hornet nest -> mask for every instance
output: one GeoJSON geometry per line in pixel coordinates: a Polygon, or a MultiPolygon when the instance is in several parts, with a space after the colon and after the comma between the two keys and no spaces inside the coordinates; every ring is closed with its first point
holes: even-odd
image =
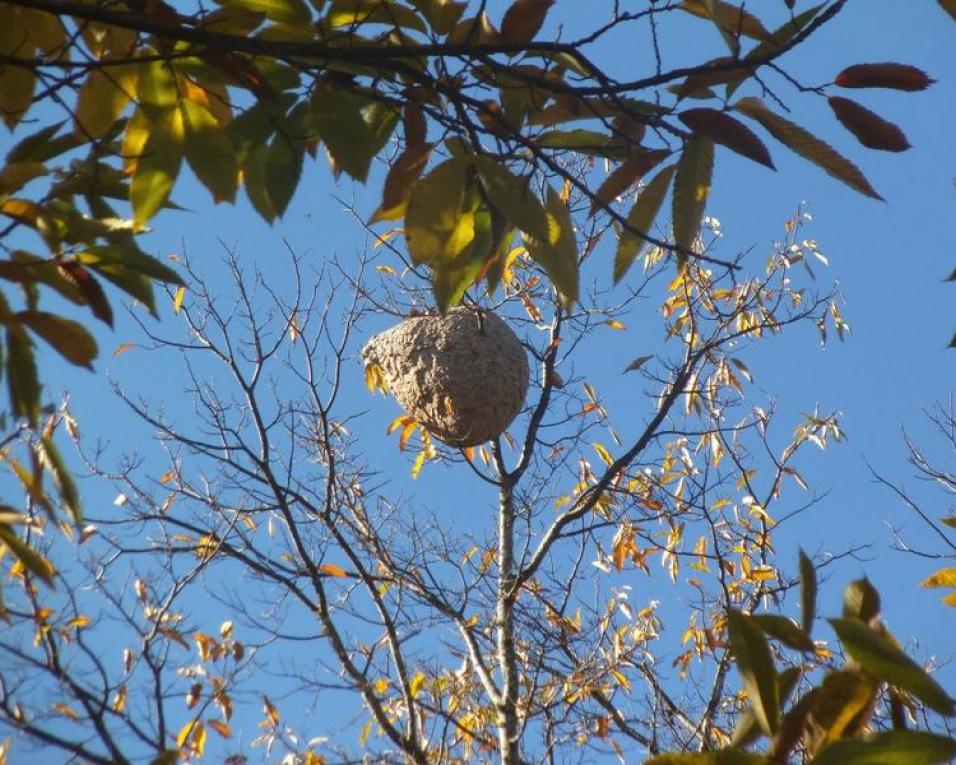
{"type": "Polygon", "coordinates": [[[388,330],[373,336],[361,352],[366,368],[377,367],[391,391],[406,412],[442,441],[458,447],[476,446],[502,434],[522,408],[529,383],[529,368],[525,350],[507,323],[494,314],[467,307],[457,307],[442,315],[426,315],[410,317],[388,330]]]}

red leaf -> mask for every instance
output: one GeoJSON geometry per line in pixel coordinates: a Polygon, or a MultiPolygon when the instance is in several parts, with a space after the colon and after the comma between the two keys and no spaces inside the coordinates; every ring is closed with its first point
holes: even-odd
{"type": "Polygon", "coordinates": [[[755,133],[742,123],[724,112],[709,108],[696,108],[683,111],[678,115],[682,122],[695,132],[699,133],[747,158],[751,159],[770,168],[776,169],[767,148],[755,133]]]}
{"type": "Polygon", "coordinates": [[[911,146],[902,130],[895,124],[886,120],[853,100],[832,95],[828,101],[837,118],[864,146],[874,149],[896,152],[904,151],[911,146]]]}
{"type": "Polygon", "coordinates": [[[834,81],[836,85],[846,88],[887,88],[908,91],[920,91],[925,89],[935,82],[922,70],[914,66],[896,63],[875,63],[853,65],[846,68],[839,73],[834,81]]]}
{"type": "Polygon", "coordinates": [[[506,12],[502,20],[501,33],[504,40],[509,43],[524,43],[533,39],[543,24],[546,14],[556,0],[516,0],[506,12]]]}
{"type": "Polygon", "coordinates": [[[629,187],[666,157],[669,152],[665,150],[652,150],[643,153],[628,160],[610,174],[595,193],[589,214],[593,215],[602,205],[607,205],[614,199],[626,191],[629,187]]]}
{"type": "Polygon", "coordinates": [[[88,270],[80,264],[72,261],[65,261],[58,264],[59,270],[84,297],[94,316],[110,326],[113,327],[113,316],[111,307],[101,286],[88,270]]]}

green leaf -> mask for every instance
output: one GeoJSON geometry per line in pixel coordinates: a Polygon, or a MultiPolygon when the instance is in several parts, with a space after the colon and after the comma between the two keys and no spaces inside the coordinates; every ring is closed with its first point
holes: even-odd
{"type": "Polygon", "coordinates": [[[309,25],[312,21],[312,14],[309,8],[303,0],[219,0],[220,4],[225,7],[237,6],[256,12],[263,13],[271,20],[292,25],[309,25]]]}
{"type": "Polygon", "coordinates": [[[388,220],[398,220],[404,216],[409,196],[414,183],[419,179],[429,159],[433,147],[430,143],[425,145],[408,147],[393,162],[385,179],[381,204],[370,219],[370,223],[388,220]]]}
{"type": "Polygon", "coordinates": [[[696,135],[686,143],[677,166],[674,186],[673,205],[673,226],[676,245],[684,251],[691,251],[697,238],[711,184],[714,155],[714,145],[711,139],[696,135]]]}
{"type": "Polygon", "coordinates": [[[127,270],[166,283],[181,285],[185,284],[178,273],[155,258],[146,255],[135,248],[116,245],[109,246],[93,246],[87,248],[76,255],[77,260],[101,271],[104,266],[116,264],[122,266],[127,270]]]}
{"type": "Polygon", "coordinates": [[[244,186],[250,202],[263,219],[270,223],[274,221],[277,215],[266,189],[265,176],[266,163],[270,148],[267,144],[250,149],[242,165],[244,177],[244,186]]]}
{"type": "Polygon", "coordinates": [[[861,579],[852,581],[844,590],[843,605],[843,616],[857,618],[869,623],[879,616],[881,611],[881,600],[878,592],[865,576],[861,579]]]}
{"type": "Polygon", "coordinates": [[[161,60],[142,62],[138,75],[136,92],[138,105],[148,107],[156,107],[160,110],[175,106],[179,99],[179,93],[173,71],[169,63],[161,60]]]}
{"type": "Polygon", "coordinates": [[[953,739],[921,731],[895,730],[874,735],[864,740],[844,739],[832,743],[821,751],[812,761],[813,765],[938,765],[949,761],[956,756],[956,743],[953,739]]]}
{"type": "MultiPolygon", "coordinates": [[[[7,127],[12,130],[23,118],[32,103],[37,82],[37,75],[34,67],[7,65],[0,69],[0,112],[7,127]]],[[[29,30],[18,16],[11,14],[11,9],[7,8],[0,29],[0,55],[20,59],[32,60],[35,48],[30,39],[29,30]]]]}
{"type": "Polygon", "coordinates": [[[772,614],[759,614],[751,617],[767,636],[775,639],[793,649],[805,652],[815,652],[815,645],[808,635],[792,620],[784,616],[772,614]]]}
{"type": "Polygon", "coordinates": [[[132,66],[111,66],[103,69],[92,69],[80,89],[77,99],[74,115],[76,130],[79,134],[93,138],[100,138],[112,129],[136,92],[136,80],[139,68],[132,66]]]}
{"type": "Polygon", "coordinates": [[[543,241],[549,237],[549,223],[548,216],[542,204],[530,188],[530,179],[522,179],[512,174],[507,168],[485,155],[480,155],[475,158],[475,163],[481,183],[486,193],[486,198],[517,228],[530,236],[543,241]]]}
{"type": "Polygon", "coordinates": [[[365,183],[371,162],[387,141],[399,117],[399,113],[395,110],[372,101],[363,96],[344,89],[318,88],[313,95],[311,102],[312,116],[317,130],[337,168],[343,170],[355,179],[365,183]]]}
{"type": "Polygon", "coordinates": [[[801,127],[770,111],[760,99],[755,97],[745,97],[734,104],[733,108],[758,122],[779,141],[799,155],[820,167],[826,172],[860,193],[875,199],[883,200],[855,165],[826,143],[817,138],[801,127]]]}
{"type": "Polygon", "coordinates": [[[878,678],[917,697],[929,707],[943,715],[953,715],[956,711],[953,701],[937,682],[889,639],[878,633],[858,618],[838,618],[829,620],[848,654],[866,670],[878,678]]]}
{"type": "Polygon", "coordinates": [[[82,524],[83,517],[79,494],[71,473],[52,439],[48,437],[42,437],[40,447],[40,453],[43,461],[49,469],[62,501],[75,524],[82,524]]]}
{"type": "Polygon", "coordinates": [[[549,186],[547,190],[546,208],[548,220],[548,234],[546,239],[541,239],[525,234],[525,244],[532,258],[543,267],[560,294],[563,303],[567,309],[578,297],[579,281],[576,237],[568,206],[561,200],[560,195],[549,186]]]}
{"type": "Polygon", "coordinates": [[[642,190],[626,220],[627,228],[621,232],[616,253],[614,267],[614,282],[619,282],[640,252],[643,240],[640,235],[649,233],[651,227],[659,212],[676,169],[674,164],[662,169],[642,190]]]}
{"type": "Polygon", "coordinates": [[[466,171],[470,163],[466,157],[455,157],[440,164],[413,186],[407,205],[405,223],[405,234],[410,255],[415,262],[432,264],[445,260],[452,260],[462,253],[474,238],[474,217],[465,217],[462,210],[465,194],[465,181],[466,171]]]}
{"type": "Polygon", "coordinates": [[[762,731],[767,735],[773,735],[777,728],[780,710],[780,698],[777,676],[768,644],[759,627],[752,618],[734,609],[729,609],[728,614],[728,628],[730,643],[730,648],[736,659],[739,672],[750,703],[762,731]]]}
{"type": "Polygon", "coordinates": [[[154,120],[141,157],[137,162],[130,188],[130,199],[135,219],[138,224],[145,224],[164,206],[178,174],[182,163],[184,131],[181,110],[174,108],[164,109],[154,120]]]}
{"type": "Polygon", "coordinates": [[[41,390],[32,346],[26,338],[8,329],[6,337],[8,350],[6,362],[7,372],[7,380],[12,411],[15,417],[25,417],[33,425],[37,424],[40,411],[39,399],[41,390]]]}
{"type": "Polygon", "coordinates": [[[811,559],[801,549],[799,555],[800,582],[801,588],[801,627],[807,636],[811,636],[816,610],[816,600],[817,590],[816,571],[811,559]]]}
{"type": "Polygon", "coordinates": [[[234,202],[238,183],[239,168],[234,147],[222,126],[206,108],[192,100],[184,99],[181,103],[184,127],[185,149],[185,157],[190,167],[200,181],[211,193],[216,203],[224,201],[234,202]]]}
{"type": "Polygon", "coordinates": [[[815,749],[841,737],[854,735],[867,721],[866,711],[872,711],[873,702],[879,690],[879,683],[868,674],[857,670],[837,670],[828,672],[822,683],[813,693],[813,703],[811,711],[813,725],[810,730],[813,737],[811,749],[815,749]]]}
{"type": "Polygon", "coordinates": [[[96,342],[87,330],[79,323],[44,311],[21,311],[16,314],[17,319],[45,340],[61,355],[71,363],[92,370],[91,362],[96,358],[98,351],[96,342]]]}
{"type": "Polygon", "coordinates": [[[263,180],[266,193],[276,215],[280,217],[284,214],[300,180],[304,159],[304,149],[291,138],[279,132],[274,138],[265,157],[264,176],[263,180]]]}
{"type": "MultiPolygon", "coordinates": [[[[741,714],[735,726],[730,743],[731,748],[744,747],[754,742],[761,734],[760,727],[753,709],[749,706],[741,714]]],[[[790,697],[795,689],[802,674],[802,670],[798,667],[788,667],[779,674],[777,678],[780,699],[782,704],[790,697]]]]}
{"type": "Polygon", "coordinates": [[[686,753],[668,753],[657,755],[644,761],[644,765],[769,765],[770,761],[764,756],[736,749],[727,749],[708,752],[686,753]]]}
{"type": "Polygon", "coordinates": [[[492,211],[483,209],[473,213],[475,235],[473,241],[461,254],[451,261],[437,261],[433,263],[434,272],[432,282],[433,290],[438,306],[442,313],[460,302],[465,292],[480,276],[485,263],[490,256],[493,242],[492,225],[492,211]]]}
{"type": "Polygon", "coordinates": [[[48,560],[34,550],[13,531],[9,525],[0,523],[0,541],[7,546],[16,558],[22,562],[25,568],[39,577],[49,585],[53,586],[53,578],[54,568],[48,560]]]}

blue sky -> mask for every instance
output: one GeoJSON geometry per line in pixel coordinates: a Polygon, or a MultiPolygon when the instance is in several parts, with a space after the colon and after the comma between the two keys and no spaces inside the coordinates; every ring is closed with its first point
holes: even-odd
{"type": "MultiPolygon", "coordinates": [[[[722,221],[724,253],[752,250],[757,263],[783,233],[783,224],[802,203],[814,218],[807,230],[830,260],[830,266],[814,268],[820,288],[838,282],[852,334],[821,349],[818,336],[808,328],[755,347],[746,358],[759,396],[773,397],[787,422],[814,408],[841,412],[848,442],[800,462],[801,471],[824,497],[777,542],[782,562],[795,561],[796,547],[837,552],[850,545],[869,544],[865,561],[840,563],[821,601],[821,614],[837,612],[840,584],[865,572],[883,593],[886,618],[901,637],[919,636],[920,656],[949,652],[956,611],[940,606],[938,592],[918,590],[917,583],[939,565],[890,551],[890,526],[902,526],[914,543],[928,540],[893,495],[873,484],[867,462],[890,477],[910,484],[900,428],[920,442],[933,440],[922,410],[951,395],[956,351],[945,348],[956,327],[956,286],[942,283],[956,265],[956,251],[949,247],[956,204],[956,158],[951,135],[956,106],[956,25],[934,4],[869,0],[850,4],[842,17],[786,61],[807,85],[828,82],[844,66],[860,62],[898,61],[919,66],[940,81],[924,94],[860,90],[850,95],[903,127],[914,148],[900,156],[866,150],[836,124],[823,98],[788,96],[793,118],[857,161],[886,202],[876,202],[859,196],[766,137],[779,172],[775,173],[721,149],[717,152],[715,184],[706,213],[722,221]]],[[[221,275],[222,242],[236,246],[242,260],[280,286],[288,280],[286,246],[316,263],[335,255],[346,262],[370,246],[366,233],[333,197],[353,199],[359,212],[370,213],[376,205],[376,178],[364,189],[344,180],[335,185],[321,162],[310,164],[285,218],[269,228],[243,199],[236,207],[212,207],[206,194],[190,180],[176,188],[175,200],[192,212],[164,212],[143,245],[161,258],[185,250],[208,273],[221,275]]],[[[137,348],[114,358],[109,355],[115,346],[140,340],[133,322],[122,318],[113,333],[96,329],[102,355],[95,376],[64,366],[47,354],[42,362],[51,390],[67,390],[86,437],[110,442],[112,454],[143,446],[148,432],[131,427],[127,413],[108,390],[107,376],[188,418],[177,367],[137,348]]],[[[382,432],[398,411],[393,401],[369,395],[356,360],[347,404],[368,412],[357,427],[368,436],[362,446],[399,489],[416,492],[435,507],[459,501],[462,468],[429,467],[416,484],[408,476],[409,462],[382,432]]],[[[578,364],[601,366],[610,352],[628,360],[657,340],[658,326],[629,325],[623,333],[613,333],[578,364]]],[[[692,46],[706,37],[705,21],[691,21],[664,32],[666,63],[698,60],[711,53],[692,46]]],[[[643,71],[650,52],[648,40],[622,40],[592,53],[614,72],[643,71]]],[[[609,374],[600,388],[614,413],[633,411],[636,392],[630,379],[609,374]]],[[[91,478],[81,484],[89,514],[122,512],[111,505],[116,489],[91,478]]],[[[593,26],[591,4],[560,0],[551,22],[564,22],[568,37],[576,25],[593,26]]],[[[159,331],[174,337],[180,330],[169,300],[161,300],[159,331]]],[[[937,517],[954,513],[942,494],[916,487],[937,517]]],[[[604,275],[596,267],[595,276],[610,285],[612,251],[604,245],[604,275]]],[[[493,19],[508,4],[488,3],[493,19]]],[[[720,38],[713,32],[713,55],[720,55],[720,38]]]]}

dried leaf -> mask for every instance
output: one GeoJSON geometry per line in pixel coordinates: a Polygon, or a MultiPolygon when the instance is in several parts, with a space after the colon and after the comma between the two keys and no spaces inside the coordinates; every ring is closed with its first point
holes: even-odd
{"type": "Polygon", "coordinates": [[[902,130],[895,124],[884,119],[855,101],[844,97],[832,96],[827,99],[830,106],[837,118],[863,145],[873,149],[895,152],[905,151],[910,145],[902,130]]]}
{"type": "Polygon", "coordinates": [[[555,0],[516,0],[506,12],[503,18],[501,28],[501,36],[506,43],[526,43],[533,39],[543,24],[546,15],[550,7],[554,4],[555,0]]]}
{"type": "Polygon", "coordinates": [[[730,149],[741,155],[773,169],[775,168],[768,150],[758,136],[745,125],[724,112],[709,108],[696,108],[683,111],[678,115],[682,122],[693,130],[730,149]]]}
{"type": "Polygon", "coordinates": [[[935,82],[922,70],[914,66],[896,63],[874,63],[853,65],[844,69],[836,76],[834,83],[840,87],[849,88],[886,88],[913,92],[924,90],[935,82]]]}

